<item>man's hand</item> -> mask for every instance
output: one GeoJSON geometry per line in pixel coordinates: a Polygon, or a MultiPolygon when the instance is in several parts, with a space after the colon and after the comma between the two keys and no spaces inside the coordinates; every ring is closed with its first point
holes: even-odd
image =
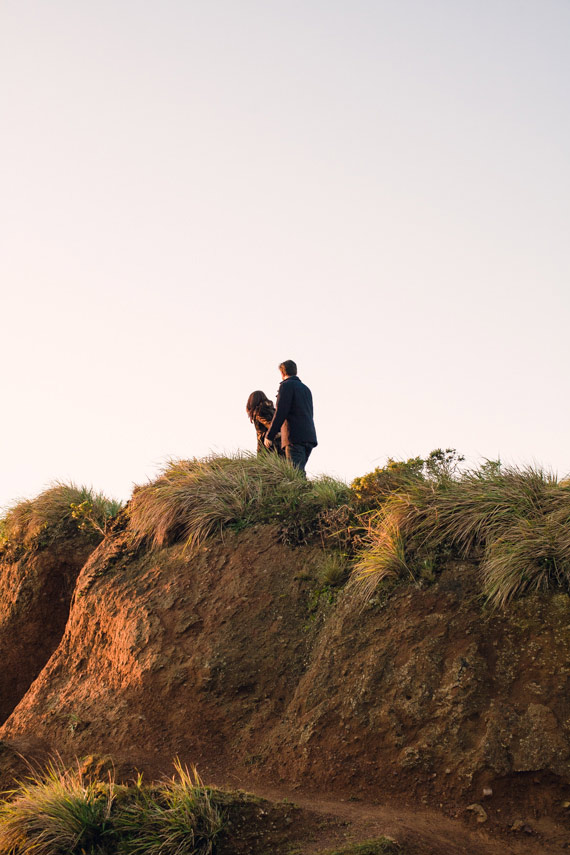
{"type": "Polygon", "coordinates": [[[266,449],[271,450],[272,446],[273,446],[273,442],[265,437],[264,440],[264,445],[266,449]]]}

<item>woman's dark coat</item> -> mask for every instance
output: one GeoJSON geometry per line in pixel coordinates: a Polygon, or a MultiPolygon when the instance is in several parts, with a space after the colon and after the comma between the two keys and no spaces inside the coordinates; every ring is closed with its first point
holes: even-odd
{"type": "MultiPolygon", "coordinates": [[[[275,408],[271,401],[266,399],[255,408],[251,414],[251,419],[255,427],[257,435],[257,453],[260,454],[266,452],[264,444],[265,436],[275,414],[275,408]]],[[[283,453],[281,446],[281,438],[279,434],[273,439],[273,450],[282,456],[283,453]]]]}

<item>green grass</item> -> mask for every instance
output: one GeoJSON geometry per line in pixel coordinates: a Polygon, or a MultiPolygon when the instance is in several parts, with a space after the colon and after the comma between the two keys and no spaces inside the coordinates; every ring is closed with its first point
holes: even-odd
{"type": "Polygon", "coordinates": [[[140,778],[133,786],[118,785],[111,778],[105,782],[89,779],[79,769],[67,770],[59,764],[50,764],[44,774],[38,773],[12,791],[0,806],[0,855],[211,855],[214,841],[222,827],[221,815],[212,803],[210,791],[205,788],[195,772],[191,773],[177,761],[173,778],[153,787],[144,787],[140,778]]]}
{"type": "MultiPolygon", "coordinates": [[[[425,459],[417,457],[404,462],[389,460],[386,466],[355,480],[350,489],[343,482],[324,476],[310,480],[278,455],[241,454],[172,461],[155,481],[135,489],[125,515],[134,546],[158,548],[181,542],[197,546],[210,537],[264,523],[278,524],[282,540],[293,545],[319,541],[325,548],[320,583],[329,588],[344,584],[347,562],[352,561],[351,581],[369,598],[382,580],[432,581],[449,558],[473,559],[477,562],[483,596],[494,606],[503,606],[522,594],[553,589],[570,590],[570,484],[536,467],[504,468],[497,461],[487,461],[477,470],[459,471],[462,458],[454,449],[437,449],[425,459]]],[[[0,551],[10,555],[82,534],[95,544],[103,538],[120,505],[86,488],[59,482],[32,500],[16,503],[0,521],[0,551]]]]}
{"type": "Polygon", "coordinates": [[[81,530],[95,540],[99,540],[104,536],[108,523],[121,509],[121,504],[84,486],[79,487],[72,483],[57,483],[33,499],[20,501],[7,510],[0,522],[0,549],[16,548],[25,549],[44,546],[58,539],[72,536],[81,530]]]}
{"type": "Polygon", "coordinates": [[[111,839],[110,816],[115,793],[113,785],[106,786],[87,780],[77,771],[49,765],[44,775],[35,775],[9,794],[10,798],[0,805],[0,853],[6,855],[79,855],[86,853],[98,853],[113,852],[114,843],[111,839]]]}
{"type": "Polygon", "coordinates": [[[144,541],[155,547],[161,547],[181,540],[189,544],[200,544],[207,538],[228,528],[240,529],[258,523],[278,522],[286,527],[296,526],[301,529],[312,524],[322,511],[340,504],[348,498],[348,486],[327,476],[309,481],[285,460],[273,454],[259,456],[239,454],[231,457],[212,456],[207,458],[172,462],[156,481],[136,489],[129,505],[129,526],[137,543],[144,541]]]}
{"type": "Polygon", "coordinates": [[[342,586],[348,580],[349,571],[349,567],[347,559],[345,555],[338,551],[324,551],[317,567],[317,579],[321,586],[329,587],[333,588],[342,586]]]}
{"type": "Polygon", "coordinates": [[[435,480],[418,479],[386,496],[376,509],[364,516],[362,544],[354,566],[352,579],[368,597],[379,582],[389,577],[417,578],[423,565],[454,556],[479,559],[482,593],[492,605],[503,606],[512,599],[527,592],[555,587],[570,590],[570,485],[535,467],[501,469],[484,465],[480,470],[466,472],[453,478],[435,480]]]}

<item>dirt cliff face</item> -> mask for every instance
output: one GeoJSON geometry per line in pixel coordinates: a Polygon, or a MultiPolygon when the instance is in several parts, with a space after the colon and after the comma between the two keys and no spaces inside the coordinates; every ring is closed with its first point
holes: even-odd
{"type": "Polygon", "coordinates": [[[77,577],[93,547],[80,538],[38,550],[32,550],[13,560],[4,555],[0,560],[0,722],[4,721],[23,697],[58,645],[63,634],[77,577]]]}
{"type": "Polygon", "coordinates": [[[437,798],[467,794],[479,800],[486,788],[505,789],[506,782],[570,781],[570,598],[566,595],[533,597],[517,602],[504,614],[482,612],[471,566],[457,566],[446,570],[437,584],[425,590],[400,588],[385,602],[376,600],[363,609],[348,591],[325,624],[283,722],[274,729],[266,745],[268,762],[294,769],[301,780],[315,780],[322,785],[349,780],[355,793],[392,790],[437,798]]]}
{"type": "Polygon", "coordinates": [[[0,732],[1,738],[16,740],[32,733],[68,755],[98,751],[169,764],[175,754],[211,773],[230,767],[254,778],[377,798],[401,792],[438,803],[452,798],[479,801],[487,788],[539,800],[570,783],[570,598],[565,595],[531,597],[514,604],[507,613],[484,613],[477,596],[472,565],[450,566],[430,588],[401,586],[364,606],[354,590],[341,591],[335,604],[325,592],[316,607],[318,549],[290,549],[279,542],[276,529],[262,527],[227,537],[192,556],[180,546],[149,553],[130,551],[125,533],[114,534],[91,555],[79,577],[67,627],[59,647],[0,732]]]}
{"type": "MultiPolygon", "coordinates": [[[[279,720],[293,695],[308,657],[310,634],[304,631],[309,580],[300,581],[299,553],[281,546],[272,528],[258,534],[228,535],[224,542],[190,557],[181,546],[133,557],[125,547],[125,534],[97,548],[79,578],[67,628],[57,652],[4,728],[6,737],[32,732],[71,752],[96,750],[169,757],[178,752],[192,759],[226,757],[234,753],[246,759],[249,748],[279,720]]],[[[304,556],[311,563],[310,549],[304,556]]]]}

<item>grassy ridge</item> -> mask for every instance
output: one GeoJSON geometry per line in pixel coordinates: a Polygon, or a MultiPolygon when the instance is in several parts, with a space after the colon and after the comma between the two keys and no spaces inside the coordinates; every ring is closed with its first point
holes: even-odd
{"type": "MultiPolygon", "coordinates": [[[[476,470],[460,471],[462,459],[453,449],[437,449],[424,459],[418,457],[405,461],[393,461],[354,481],[350,488],[342,482],[325,476],[308,480],[285,460],[273,454],[221,456],[171,462],[157,479],[136,489],[126,509],[126,524],[133,544],[159,548],[180,541],[196,546],[228,529],[238,530],[257,523],[278,523],[284,542],[302,543],[318,537],[322,544],[338,551],[336,566],[332,558],[326,574],[341,584],[349,561],[353,566],[351,580],[368,596],[386,577],[432,581],[448,558],[477,559],[483,595],[497,607],[524,593],[555,588],[570,590],[570,484],[536,467],[504,468],[497,462],[486,462],[476,470]]],[[[109,522],[121,507],[117,503],[74,484],[57,484],[33,500],[16,504],[0,522],[0,549],[31,549],[84,531],[95,543],[104,538],[109,522]]]]}

